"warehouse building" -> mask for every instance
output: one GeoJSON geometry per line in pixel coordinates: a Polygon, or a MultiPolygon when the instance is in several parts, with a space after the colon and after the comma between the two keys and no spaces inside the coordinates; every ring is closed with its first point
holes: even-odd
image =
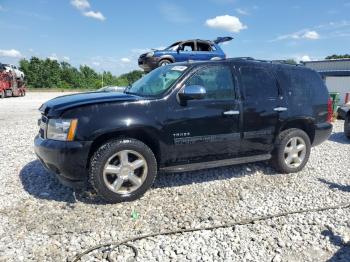
{"type": "Polygon", "coordinates": [[[344,104],[346,99],[346,93],[350,93],[350,59],[339,59],[335,60],[325,60],[304,62],[304,65],[320,73],[326,84],[328,88],[329,92],[336,92],[340,93],[340,104],[344,104]]]}

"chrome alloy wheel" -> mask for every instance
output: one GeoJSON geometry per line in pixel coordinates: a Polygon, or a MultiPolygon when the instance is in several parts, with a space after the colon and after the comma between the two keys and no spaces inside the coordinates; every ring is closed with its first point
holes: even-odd
{"type": "Polygon", "coordinates": [[[291,168],[296,168],[300,166],[303,162],[305,158],[307,150],[306,149],[306,144],[304,140],[300,137],[292,137],[288,142],[284,150],[284,159],[287,166],[291,168]]]}
{"type": "Polygon", "coordinates": [[[129,194],[140,188],[147,176],[148,170],[147,162],[143,156],[137,152],[132,150],[123,150],[118,152],[108,159],[104,167],[103,174],[103,178],[106,185],[110,190],[118,194],[129,194]]]}

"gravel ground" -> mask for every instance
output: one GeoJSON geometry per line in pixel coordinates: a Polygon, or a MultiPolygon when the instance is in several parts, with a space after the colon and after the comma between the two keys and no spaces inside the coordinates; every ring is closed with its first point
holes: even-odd
{"type": "MultiPolygon", "coordinates": [[[[216,225],[286,212],[332,206],[350,202],[350,144],[342,132],[342,120],[335,123],[333,132],[329,140],[312,150],[309,162],[304,170],[298,174],[284,175],[278,174],[265,163],[261,163],[180,174],[160,174],[151,190],[141,199],[130,203],[104,204],[92,194],[84,193],[74,194],[72,190],[60,185],[55,178],[44,170],[36,159],[33,150],[33,139],[37,132],[38,107],[43,102],[61,93],[28,93],[26,97],[0,100],[0,180],[0,261],[65,261],[89,247],[106,242],[119,241],[142,234],[171,230],[216,225]],[[131,216],[133,212],[140,215],[136,218],[131,216]]],[[[309,212],[264,220],[246,225],[165,236],[158,236],[134,242],[139,251],[138,261],[325,261],[350,261],[350,208],[317,212],[309,212]]],[[[132,254],[128,248],[119,248],[123,258],[115,250],[109,253],[102,250],[83,257],[82,261],[126,261],[126,257],[132,254]]]]}

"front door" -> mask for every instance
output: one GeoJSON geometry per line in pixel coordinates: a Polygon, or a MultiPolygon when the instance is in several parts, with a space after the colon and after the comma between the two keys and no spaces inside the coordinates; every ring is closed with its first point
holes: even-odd
{"type": "Polygon", "coordinates": [[[175,62],[186,62],[193,59],[195,49],[195,45],[194,41],[187,41],[189,42],[184,42],[180,44],[179,49],[178,49],[176,54],[174,54],[175,62]]]}
{"type": "Polygon", "coordinates": [[[243,66],[239,68],[240,74],[240,86],[242,87],[244,96],[243,102],[243,128],[242,153],[250,155],[262,154],[270,152],[273,147],[274,138],[280,117],[280,114],[284,114],[286,109],[285,100],[274,73],[271,72],[261,67],[243,66]]]}
{"type": "Polygon", "coordinates": [[[206,97],[201,100],[189,100],[184,106],[176,102],[173,108],[169,108],[169,122],[166,128],[166,133],[169,134],[173,145],[172,156],[172,162],[199,161],[208,161],[232,157],[238,154],[240,145],[240,104],[235,95],[235,82],[232,76],[231,68],[228,65],[220,64],[199,68],[186,82],[183,86],[196,85],[203,86],[206,90],[206,97]]]}

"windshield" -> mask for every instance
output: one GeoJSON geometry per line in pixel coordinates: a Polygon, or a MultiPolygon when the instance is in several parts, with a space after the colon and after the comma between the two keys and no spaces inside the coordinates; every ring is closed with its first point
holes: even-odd
{"type": "Polygon", "coordinates": [[[126,93],[134,94],[142,96],[157,96],[163,93],[170,88],[175,81],[181,77],[186,70],[188,66],[179,66],[169,65],[160,67],[149,73],[137,81],[131,86],[126,90],[126,93]]]}
{"type": "Polygon", "coordinates": [[[164,49],[165,50],[171,50],[176,51],[180,43],[181,42],[177,42],[164,49]]]}

